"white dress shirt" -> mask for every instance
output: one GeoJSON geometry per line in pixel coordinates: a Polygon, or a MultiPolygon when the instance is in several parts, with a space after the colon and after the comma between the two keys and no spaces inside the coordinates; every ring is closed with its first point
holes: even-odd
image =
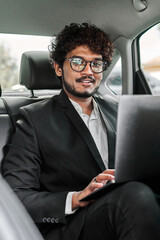
{"type": "MultiPolygon", "coordinates": [[[[107,132],[100,112],[98,108],[98,106],[94,99],[93,100],[93,109],[90,116],[86,114],[83,113],[82,110],[81,106],[76,102],[70,99],[71,102],[88,128],[93,138],[101,156],[104,163],[106,167],[107,170],[108,166],[108,147],[107,132]]],[[[72,211],[72,196],[74,192],[69,192],[66,199],[65,214],[71,214],[75,212],[76,211],[72,211]]]]}

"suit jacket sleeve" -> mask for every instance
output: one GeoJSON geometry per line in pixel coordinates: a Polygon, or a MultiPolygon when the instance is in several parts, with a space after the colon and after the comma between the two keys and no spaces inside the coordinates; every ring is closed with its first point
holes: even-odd
{"type": "MultiPolygon", "coordinates": [[[[20,111],[20,117],[17,123],[16,132],[13,137],[12,142],[9,146],[9,150],[7,155],[4,160],[2,166],[2,172],[5,178],[10,185],[21,200],[36,223],[46,222],[51,221],[47,219],[52,219],[51,223],[57,221],[55,222],[65,223],[65,205],[66,197],[68,192],[55,192],[43,191],[43,186],[40,185],[41,169],[43,163],[42,161],[35,130],[34,125],[27,111],[23,107],[20,111]]],[[[42,130],[45,131],[45,129],[42,130]]]]}

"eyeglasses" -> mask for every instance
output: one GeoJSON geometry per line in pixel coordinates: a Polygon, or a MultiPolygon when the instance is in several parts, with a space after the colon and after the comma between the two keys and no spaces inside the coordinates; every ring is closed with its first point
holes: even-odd
{"type": "Polygon", "coordinates": [[[88,62],[90,63],[90,67],[93,72],[96,73],[100,73],[106,70],[109,65],[110,64],[106,61],[101,60],[97,59],[96,59],[92,61],[87,61],[80,57],[73,57],[69,58],[66,58],[66,60],[70,61],[70,65],[73,71],[80,72],[82,72],[85,68],[86,67],[88,62]]]}

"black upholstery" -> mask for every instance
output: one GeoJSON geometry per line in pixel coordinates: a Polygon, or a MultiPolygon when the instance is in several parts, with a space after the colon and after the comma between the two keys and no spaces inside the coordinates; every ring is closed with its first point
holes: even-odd
{"type": "Polygon", "coordinates": [[[26,105],[33,103],[37,101],[44,100],[41,98],[42,99],[35,98],[35,99],[24,97],[3,97],[5,98],[0,98],[0,163],[3,158],[5,153],[6,153],[7,149],[5,146],[9,141],[15,129],[16,122],[18,117],[19,108],[26,105]]]}
{"type": "MultiPolygon", "coordinates": [[[[47,51],[30,51],[26,52],[22,55],[20,73],[20,83],[26,86],[29,90],[42,89],[61,89],[61,84],[59,80],[56,76],[54,71],[51,67],[49,60],[49,55],[47,51]]],[[[3,158],[5,153],[7,150],[6,145],[14,132],[15,128],[16,121],[18,117],[19,108],[26,105],[42,100],[48,96],[41,98],[32,98],[23,96],[25,97],[6,97],[0,98],[0,163],[3,158]]],[[[54,92],[57,94],[57,91],[54,92]]]]}
{"type": "Polygon", "coordinates": [[[61,89],[61,84],[49,62],[49,53],[46,51],[31,51],[23,53],[21,60],[20,77],[20,84],[26,86],[26,88],[30,90],[43,89],[61,89]]]}

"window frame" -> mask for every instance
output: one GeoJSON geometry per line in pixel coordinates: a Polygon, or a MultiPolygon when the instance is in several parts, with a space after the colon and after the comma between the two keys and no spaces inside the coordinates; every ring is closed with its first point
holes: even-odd
{"type": "Polygon", "coordinates": [[[144,71],[142,68],[141,53],[140,40],[143,35],[155,26],[159,24],[160,24],[159,20],[158,22],[157,22],[146,29],[141,33],[137,36],[133,42],[133,47],[134,59],[134,63],[135,69],[133,78],[134,84],[134,94],[149,94],[154,95],[153,89],[151,87],[148,81],[144,71]]]}

